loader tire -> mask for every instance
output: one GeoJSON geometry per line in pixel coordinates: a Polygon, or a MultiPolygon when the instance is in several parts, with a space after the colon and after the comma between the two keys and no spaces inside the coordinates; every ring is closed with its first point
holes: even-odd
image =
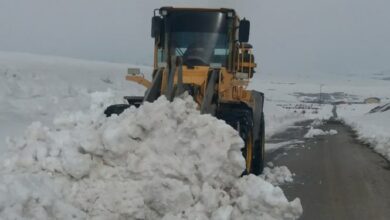
{"type": "Polygon", "coordinates": [[[264,168],[264,164],[265,158],[264,160],[265,152],[265,132],[264,115],[262,112],[262,116],[260,126],[260,132],[259,137],[256,141],[251,138],[254,136],[252,132],[248,134],[246,138],[244,138],[245,143],[245,147],[243,153],[244,158],[245,156],[246,164],[246,169],[243,173],[243,175],[254,174],[254,175],[258,175],[262,174],[264,168]]]}
{"type": "Polygon", "coordinates": [[[236,130],[237,130],[241,137],[244,141],[245,145],[242,149],[242,154],[245,159],[246,167],[242,174],[242,175],[246,175],[250,174],[259,175],[262,173],[264,165],[264,116],[262,112],[259,117],[257,123],[254,123],[254,115],[252,110],[245,104],[241,105],[233,104],[225,104],[218,107],[216,117],[223,120],[228,124],[236,130]],[[255,131],[259,132],[258,134],[254,134],[255,131]],[[254,125],[259,126],[254,129],[254,125]]]}

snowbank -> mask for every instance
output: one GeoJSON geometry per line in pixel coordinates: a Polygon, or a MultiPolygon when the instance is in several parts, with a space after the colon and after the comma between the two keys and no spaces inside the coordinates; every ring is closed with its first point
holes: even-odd
{"type": "Polygon", "coordinates": [[[357,135],[360,140],[368,144],[377,152],[384,156],[390,161],[390,111],[380,111],[373,113],[367,113],[378,105],[342,105],[337,108],[338,115],[345,123],[349,125],[355,130],[357,135]]]}
{"type": "MultiPolygon", "coordinates": [[[[45,126],[41,123],[33,123],[27,130],[23,139],[9,140],[9,151],[1,166],[0,185],[0,219],[7,219],[196,219],[296,219],[303,213],[299,198],[289,202],[281,189],[262,178],[251,175],[239,179],[245,163],[240,150],[243,144],[237,132],[223,122],[208,115],[200,115],[191,97],[175,100],[172,104],[162,97],[154,103],[147,103],[138,109],[130,108],[121,115],[107,118],[102,114],[103,104],[110,96],[104,93],[94,94],[95,100],[89,111],[65,114],[57,118],[51,128],[45,126]]],[[[282,179],[289,179],[287,169],[277,170],[269,173],[281,173],[282,179]]]]}
{"type": "Polygon", "coordinates": [[[269,101],[265,101],[264,108],[265,119],[266,131],[265,129],[266,134],[266,138],[269,138],[273,135],[279,132],[285,131],[288,127],[288,126],[292,125],[297,122],[302,121],[307,119],[301,114],[290,111],[287,110],[282,108],[275,103],[269,101]]]}
{"type": "Polygon", "coordinates": [[[333,116],[332,111],[332,105],[316,105],[317,109],[316,111],[312,110],[307,110],[303,114],[301,109],[287,109],[280,106],[282,104],[266,100],[264,107],[265,120],[266,130],[266,138],[270,138],[274,134],[282,132],[292,125],[296,123],[308,120],[317,120],[315,121],[327,120],[333,116]]]}
{"type": "Polygon", "coordinates": [[[310,128],[306,134],[305,133],[304,138],[312,138],[316,136],[332,135],[336,135],[338,133],[337,130],[332,129],[328,131],[324,131],[320,129],[315,129],[317,128],[310,127],[310,128]]]}

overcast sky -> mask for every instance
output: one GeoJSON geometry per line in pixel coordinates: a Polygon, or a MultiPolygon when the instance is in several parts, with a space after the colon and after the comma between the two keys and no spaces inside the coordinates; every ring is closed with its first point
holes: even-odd
{"type": "Polygon", "coordinates": [[[153,41],[150,37],[150,22],[153,8],[170,5],[213,7],[235,7],[240,15],[251,19],[251,41],[255,48],[258,62],[264,74],[334,73],[369,73],[390,69],[390,0],[239,0],[235,1],[203,0],[196,1],[173,0],[9,0],[0,0],[0,51],[15,51],[56,55],[95,60],[144,64],[150,64],[152,60],[152,52],[153,41]]]}

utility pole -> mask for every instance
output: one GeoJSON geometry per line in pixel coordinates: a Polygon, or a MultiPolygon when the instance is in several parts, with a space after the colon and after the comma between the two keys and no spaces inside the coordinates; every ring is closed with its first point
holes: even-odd
{"type": "Polygon", "coordinates": [[[321,106],[322,102],[322,88],[324,85],[325,84],[320,84],[320,88],[319,99],[319,103],[321,106]]]}

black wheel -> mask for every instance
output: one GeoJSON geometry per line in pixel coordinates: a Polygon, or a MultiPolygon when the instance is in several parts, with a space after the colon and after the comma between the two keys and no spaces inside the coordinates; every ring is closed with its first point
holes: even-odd
{"type": "Polygon", "coordinates": [[[108,106],[104,112],[104,114],[108,117],[109,117],[113,114],[119,115],[120,114],[126,109],[130,107],[130,105],[128,104],[116,104],[114,105],[108,106]]]}
{"type": "Polygon", "coordinates": [[[255,129],[253,127],[249,128],[250,132],[244,137],[243,138],[245,142],[245,147],[243,151],[243,154],[245,158],[246,162],[246,169],[243,174],[245,175],[248,174],[260,175],[263,171],[264,167],[265,145],[265,133],[264,114],[262,113],[262,117],[260,120],[259,128],[260,134],[259,133],[257,140],[252,138],[256,136],[252,133],[255,129]]]}
{"type": "Polygon", "coordinates": [[[243,172],[243,175],[252,174],[259,175],[262,173],[264,166],[264,130],[264,117],[263,113],[256,114],[260,117],[255,118],[252,109],[245,105],[234,105],[220,105],[218,109],[216,114],[217,118],[222,119],[228,124],[238,131],[241,137],[244,141],[245,145],[242,150],[243,157],[245,158],[246,164],[246,168],[243,172]]]}
{"type": "Polygon", "coordinates": [[[246,163],[246,168],[244,172],[245,175],[252,173],[253,173],[254,163],[254,146],[253,133],[251,132],[249,132],[246,137],[247,138],[243,138],[245,142],[245,146],[243,150],[243,155],[245,159],[246,163]]]}

